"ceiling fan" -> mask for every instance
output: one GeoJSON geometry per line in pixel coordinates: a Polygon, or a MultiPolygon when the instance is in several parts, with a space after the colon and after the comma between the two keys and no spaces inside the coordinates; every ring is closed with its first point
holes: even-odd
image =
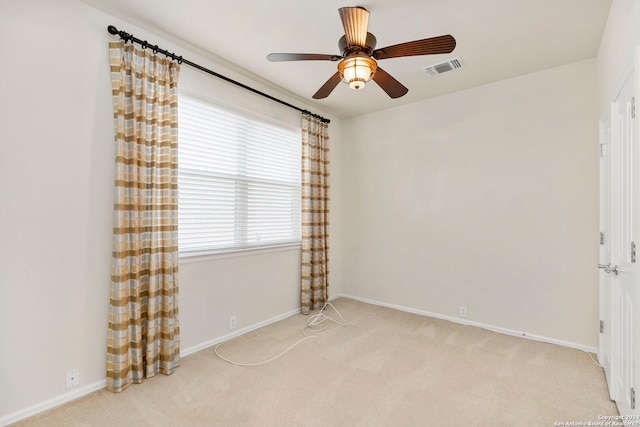
{"type": "Polygon", "coordinates": [[[348,83],[349,87],[356,90],[363,88],[366,82],[372,79],[392,98],[399,98],[407,93],[408,89],[393,77],[377,65],[377,60],[409,56],[437,54],[444,54],[452,52],[456,45],[456,39],[450,35],[446,35],[397,44],[375,50],[376,40],[374,35],[368,32],[369,13],[364,7],[345,7],[338,9],[345,33],[337,42],[342,55],[291,53],[271,53],[266,57],[271,62],[310,60],[320,60],[339,61],[338,70],[313,96],[314,100],[326,98],[341,81],[348,83]]]}

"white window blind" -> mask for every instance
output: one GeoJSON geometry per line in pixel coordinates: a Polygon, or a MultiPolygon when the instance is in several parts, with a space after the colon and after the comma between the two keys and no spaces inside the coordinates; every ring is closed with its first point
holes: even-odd
{"type": "Polygon", "coordinates": [[[300,175],[301,139],[300,131],[236,112],[186,94],[181,92],[179,100],[179,210],[179,251],[181,255],[300,243],[301,179],[300,175]]]}

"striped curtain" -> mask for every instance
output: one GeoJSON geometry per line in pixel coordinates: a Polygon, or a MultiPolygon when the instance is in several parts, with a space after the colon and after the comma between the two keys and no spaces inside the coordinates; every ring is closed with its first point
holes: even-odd
{"type": "Polygon", "coordinates": [[[107,358],[107,389],[116,392],[124,390],[132,383],[139,383],[157,373],[171,374],[180,363],[179,352],[177,204],[177,83],[179,72],[178,64],[147,49],[139,49],[132,45],[119,41],[110,43],[110,60],[115,128],[115,187],[113,243],[107,358]]]}
{"type": "Polygon", "coordinates": [[[329,221],[329,147],[328,124],[305,114],[302,118],[302,217],[301,290],[301,310],[303,314],[308,314],[312,310],[320,309],[328,299],[328,265],[329,235],[328,231],[329,221]]]}

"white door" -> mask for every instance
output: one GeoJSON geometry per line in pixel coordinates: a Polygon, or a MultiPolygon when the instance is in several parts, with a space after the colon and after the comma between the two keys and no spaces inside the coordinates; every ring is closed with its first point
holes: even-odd
{"type": "Polygon", "coordinates": [[[605,371],[605,375],[611,398],[614,399],[611,394],[612,386],[610,381],[611,377],[611,287],[610,274],[605,269],[611,266],[611,179],[611,109],[607,108],[600,121],[600,234],[599,261],[600,265],[599,282],[600,333],[598,358],[605,371]]]}
{"type": "Polygon", "coordinates": [[[600,352],[605,356],[603,362],[608,375],[610,393],[622,415],[640,415],[640,411],[635,402],[635,392],[638,388],[640,369],[640,353],[637,349],[640,345],[640,316],[636,314],[640,293],[637,288],[640,284],[640,262],[636,262],[636,242],[640,242],[640,150],[637,120],[635,113],[636,73],[632,72],[624,84],[616,100],[611,106],[610,138],[608,142],[610,146],[609,156],[610,204],[608,225],[611,235],[610,246],[607,251],[606,234],[604,248],[601,248],[601,255],[609,256],[609,260],[603,259],[610,266],[602,269],[606,273],[606,278],[601,274],[601,289],[610,291],[602,303],[609,304],[609,312],[603,314],[609,316],[610,331],[605,318],[604,346],[610,338],[609,347],[600,352]]]}

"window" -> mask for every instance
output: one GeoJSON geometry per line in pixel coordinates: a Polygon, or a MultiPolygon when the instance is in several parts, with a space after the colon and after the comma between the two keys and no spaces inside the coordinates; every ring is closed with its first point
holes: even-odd
{"type": "Polygon", "coordinates": [[[178,172],[179,192],[179,251],[181,255],[300,243],[301,179],[300,175],[301,131],[224,108],[181,92],[179,102],[179,168],[178,172]]]}

